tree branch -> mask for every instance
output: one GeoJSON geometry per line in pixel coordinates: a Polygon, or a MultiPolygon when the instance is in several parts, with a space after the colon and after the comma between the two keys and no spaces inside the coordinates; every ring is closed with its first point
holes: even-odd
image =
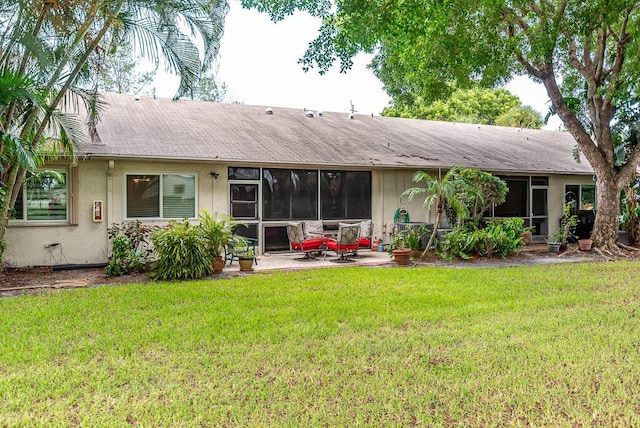
{"type": "Polygon", "coordinates": [[[560,118],[576,141],[583,152],[594,169],[606,170],[609,167],[606,161],[606,158],[580,122],[573,111],[568,107],[556,81],[552,66],[549,64],[542,74],[541,79],[547,91],[553,107],[560,118]]]}
{"type": "Polygon", "coordinates": [[[626,46],[631,40],[631,36],[626,31],[631,11],[627,10],[621,26],[620,34],[618,37],[614,32],[610,32],[616,40],[616,58],[613,66],[611,70],[611,78],[610,78],[605,97],[605,101],[607,104],[611,104],[618,82],[618,78],[623,66],[626,54],[626,46]]]}

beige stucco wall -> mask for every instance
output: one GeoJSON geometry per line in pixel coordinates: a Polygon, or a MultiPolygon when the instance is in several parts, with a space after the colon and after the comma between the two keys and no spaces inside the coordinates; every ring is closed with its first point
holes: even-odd
{"type": "MultiPolygon", "coordinates": [[[[412,181],[413,175],[416,171],[408,170],[398,170],[390,169],[374,171],[372,175],[373,186],[372,187],[372,220],[374,224],[374,235],[386,242],[390,242],[390,234],[392,231],[396,210],[402,207],[406,209],[412,222],[433,222],[434,218],[433,209],[426,211],[423,206],[424,196],[418,195],[410,202],[404,198],[401,202],[401,195],[407,189],[418,185],[412,181]]],[[[439,171],[427,171],[433,175],[437,175],[439,171]]]]}
{"type": "MultiPolygon", "coordinates": [[[[197,174],[197,210],[207,209],[213,212],[227,213],[229,205],[228,194],[227,165],[206,163],[154,162],[116,160],[111,163],[107,160],[80,161],[76,169],[76,193],[72,202],[77,210],[77,225],[10,225],[6,235],[8,246],[4,256],[8,266],[20,266],[106,263],[108,256],[107,226],[124,221],[125,174],[150,173],[184,173],[197,174]],[[92,222],[92,200],[104,200],[104,222],[92,222]],[[212,172],[219,174],[217,180],[212,176],[212,172]],[[53,243],[59,244],[48,248],[53,243]]],[[[389,242],[395,211],[402,206],[406,208],[412,222],[434,222],[434,210],[425,211],[422,205],[425,196],[420,195],[413,201],[400,201],[400,194],[416,184],[412,181],[413,170],[384,169],[372,171],[372,219],[374,226],[374,236],[389,242]]],[[[562,210],[565,184],[593,184],[592,176],[549,176],[548,196],[550,233],[555,232],[562,210]]],[[[164,224],[166,221],[149,221],[148,224],[164,224]]],[[[427,171],[433,175],[439,175],[439,170],[427,171]]]]}
{"type": "MultiPolygon", "coordinates": [[[[76,194],[71,202],[73,209],[77,209],[77,224],[21,224],[11,223],[6,234],[6,238],[8,246],[5,252],[5,262],[7,266],[27,266],[106,263],[108,256],[108,246],[107,229],[110,224],[123,222],[124,218],[124,178],[126,173],[195,173],[197,177],[197,207],[226,213],[228,204],[227,197],[226,167],[214,166],[203,163],[188,163],[128,161],[114,161],[111,168],[108,160],[93,160],[91,161],[79,161],[77,168],[72,169],[77,184],[76,194]],[[93,200],[102,200],[104,204],[104,220],[100,222],[93,222],[92,217],[93,200]],[[217,180],[212,177],[211,171],[220,174],[217,180]]],[[[165,221],[152,221],[144,223],[153,224],[165,224],[165,221]]]]}
{"type": "MultiPolygon", "coordinates": [[[[100,263],[105,261],[107,248],[105,222],[97,223],[92,221],[92,206],[93,200],[105,200],[106,190],[106,178],[107,162],[79,162],[77,168],[72,168],[69,180],[76,182],[75,194],[71,195],[70,210],[77,209],[77,225],[61,224],[17,224],[11,221],[6,233],[6,238],[8,246],[5,252],[5,261],[8,266],[26,266],[100,263]]],[[[72,185],[69,194],[73,191],[72,185]]]]}
{"type": "Polygon", "coordinates": [[[558,175],[549,177],[549,223],[550,227],[549,230],[550,236],[558,229],[560,218],[563,213],[563,207],[566,185],[595,185],[595,181],[593,180],[593,176],[580,176],[558,175]]]}

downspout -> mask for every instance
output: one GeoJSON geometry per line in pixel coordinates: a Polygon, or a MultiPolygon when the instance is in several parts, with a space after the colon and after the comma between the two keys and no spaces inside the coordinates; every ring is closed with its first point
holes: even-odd
{"type": "Polygon", "coordinates": [[[378,174],[380,175],[379,182],[380,187],[378,193],[381,200],[381,209],[379,213],[381,221],[380,238],[382,242],[387,243],[386,230],[387,229],[384,214],[385,216],[385,206],[384,183],[384,179],[385,173],[379,170],[378,174]]]}
{"type": "Polygon", "coordinates": [[[108,230],[112,221],[113,215],[113,178],[114,160],[108,160],[107,167],[107,179],[106,186],[107,184],[106,199],[105,203],[106,205],[106,209],[104,209],[106,215],[104,220],[106,226],[105,231],[106,235],[107,251],[108,258],[111,256],[111,250],[109,246],[108,230]]]}

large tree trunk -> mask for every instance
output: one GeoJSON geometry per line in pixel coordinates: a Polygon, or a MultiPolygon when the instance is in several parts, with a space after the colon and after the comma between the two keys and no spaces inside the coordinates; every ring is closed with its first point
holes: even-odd
{"type": "Polygon", "coordinates": [[[596,184],[597,194],[596,209],[597,213],[592,236],[594,246],[602,250],[613,252],[617,250],[616,244],[618,240],[619,219],[620,211],[620,195],[622,188],[618,186],[617,181],[610,174],[604,173],[598,173],[596,170],[597,179],[596,184]]]}

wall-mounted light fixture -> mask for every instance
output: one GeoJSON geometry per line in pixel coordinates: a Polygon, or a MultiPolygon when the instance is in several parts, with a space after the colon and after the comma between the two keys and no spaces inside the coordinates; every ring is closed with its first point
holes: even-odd
{"type": "Polygon", "coordinates": [[[220,174],[216,172],[211,172],[210,175],[216,180],[217,180],[220,174]]]}

